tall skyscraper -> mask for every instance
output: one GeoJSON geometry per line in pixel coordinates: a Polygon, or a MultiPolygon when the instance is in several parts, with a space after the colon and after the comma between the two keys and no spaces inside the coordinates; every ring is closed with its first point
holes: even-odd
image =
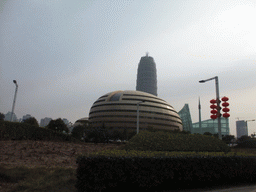
{"type": "Polygon", "coordinates": [[[157,96],[157,78],[156,69],[156,65],[153,58],[147,55],[149,54],[147,52],[146,56],[142,57],[141,58],[140,62],[139,62],[137,74],[137,81],[136,90],[146,92],[154,95],[157,96]]]}
{"type": "Polygon", "coordinates": [[[238,120],[237,122],[236,120],[236,128],[237,134],[237,138],[240,138],[242,136],[248,136],[248,130],[247,121],[242,120],[238,120]]]}

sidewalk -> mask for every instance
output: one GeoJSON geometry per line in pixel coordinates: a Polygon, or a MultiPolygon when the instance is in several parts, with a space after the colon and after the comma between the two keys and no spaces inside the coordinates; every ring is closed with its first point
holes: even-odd
{"type": "Polygon", "coordinates": [[[247,185],[249,186],[230,187],[231,188],[221,189],[207,190],[204,192],[256,192],[256,185],[247,185]]]}

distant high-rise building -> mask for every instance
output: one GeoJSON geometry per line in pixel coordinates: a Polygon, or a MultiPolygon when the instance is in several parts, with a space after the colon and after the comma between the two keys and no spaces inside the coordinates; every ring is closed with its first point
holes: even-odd
{"type": "Polygon", "coordinates": [[[40,127],[45,127],[49,124],[52,119],[52,118],[45,117],[44,119],[41,119],[40,123],[40,127]]]}
{"type": "MultiPolygon", "coordinates": [[[[9,113],[5,114],[5,116],[4,120],[7,121],[11,121],[11,116],[12,112],[7,112],[9,113]]],[[[13,122],[17,122],[18,120],[16,115],[14,112],[13,117],[13,122]]]]}
{"type": "Polygon", "coordinates": [[[157,96],[157,80],[156,65],[153,58],[149,56],[148,57],[148,52],[145,57],[141,57],[141,59],[138,66],[137,75],[137,81],[136,90],[146,92],[154,95],[157,96]]]}
{"type": "Polygon", "coordinates": [[[24,120],[28,119],[33,117],[29,114],[27,114],[23,116],[22,121],[26,121],[24,120]]]}
{"type": "Polygon", "coordinates": [[[71,124],[71,123],[68,119],[64,118],[62,119],[64,123],[68,126],[72,125],[71,124]]]}
{"type": "Polygon", "coordinates": [[[248,132],[247,121],[241,120],[237,121],[236,122],[236,128],[237,134],[237,138],[240,138],[242,136],[248,136],[248,132]]]}

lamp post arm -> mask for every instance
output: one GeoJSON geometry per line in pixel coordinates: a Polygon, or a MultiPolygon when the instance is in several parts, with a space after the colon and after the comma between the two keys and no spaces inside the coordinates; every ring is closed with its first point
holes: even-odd
{"type": "Polygon", "coordinates": [[[208,81],[212,80],[217,78],[218,80],[218,76],[217,76],[204,80],[205,82],[208,81]]]}
{"type": "Polygon", "coordinates": [[[204,80],[200,80],[199,83],[204,83],[211,80],[218,78],[217,76],[204,80]]]}

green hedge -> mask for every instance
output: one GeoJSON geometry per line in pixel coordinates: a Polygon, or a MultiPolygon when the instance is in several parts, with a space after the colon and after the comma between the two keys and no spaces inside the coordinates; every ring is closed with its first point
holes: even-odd
{"type": "Polygon", "coordinates": [[[120,158],[127,157],[142,157],[151,158],[158,157],[162,158],[171,157],[221,157],[238,157],[236,156],[243,157],[256,157],[256,154],[252,154],[237,152],[227,152],[229,153],[223,152],[194,152],[196,151],[190,152],[182,152],[174,151],[170,152],[166,151],[145,151],[127,150],[104,150],[106,151],[101,151],[87,154],[85,155],[81,154],[77,157],[80,158],[85,156],[88,157],[96,157],[94,156],[101,157],[116,157],[120,158]]]}
{"type": "Polygon", "coordinates": [[[243,182],[256,182],[256,157],[224,156],[186,156],[166,157],[162,156],[156,157],[145,157],[135,156],[131,157],[123,156],[116,156],[116,157],[108,155],[104,156],[100,155],[94,156],[82,156],[77,159],[78,166],[77,171],[77,178],[76,187],[78,192],[87,191],[106,191],[112,189],[118,190],[126,188],[140,190],[156,190],[160,188],[167,190],[205,187],[209,187],[215,184],[230,184],[238,181],[243,182]]]}
{"type": "Polygon", "coordinates": [[[13,122],[5,121],[0,121],[0,140],[7,140],[11,139],[16,140],[27,140],[25,139],[32,140],[45,140],[64,141],[72,141],[77,142],[80,141],[68,135],[61,133],[55,132],[51,130],[44,128],[39,127],[30,125],[31,124],[13,122]]]}
{"type": "Polygon", "coordinates": [[[234,147],[236,148],[256,148],[256,140],[254,139],[248,139],[250,140],[245,140],[237,143],[239,144],[234,147]]]}
{"type": "Polygon", "coordinates": [[[217,138],[210,136],[195,134],[186,134],[174,133],[160,132],[162,131],[156,132],[149,132],[145,131],[140,133],[141,134],[136,135],[125,145],[123,149],[127,150],[131,150],[154,151],[194,151],[223,152],[229,152],[230,148],[222,141],[217,138]]]}

